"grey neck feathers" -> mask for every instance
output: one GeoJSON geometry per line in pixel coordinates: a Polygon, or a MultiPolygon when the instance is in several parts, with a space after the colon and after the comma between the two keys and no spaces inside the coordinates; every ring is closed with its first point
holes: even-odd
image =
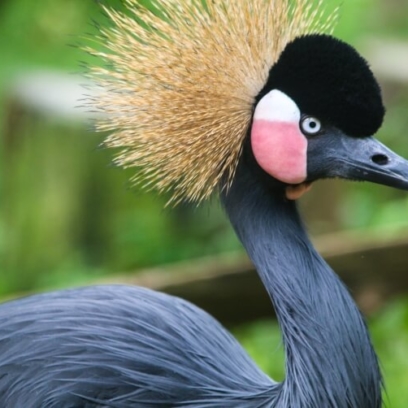
{"type": "Polygon", "coordinates": [[[227,194],[222,194],[223,203],[234,228],[256,268],[274,305],[283,336],[286,358],[286,377],[272,405],[278,407],[309,408],[377,408],[381,407],[381,396],[382,380],[377,361],[364,320],[347,290],[337,276],[315,250],[308,237],[297,212],[296,204],[285,199],[282,188],[269,185],[258,177],[258,169],[242,162],[238,168],[234,183],[227,194]]]}

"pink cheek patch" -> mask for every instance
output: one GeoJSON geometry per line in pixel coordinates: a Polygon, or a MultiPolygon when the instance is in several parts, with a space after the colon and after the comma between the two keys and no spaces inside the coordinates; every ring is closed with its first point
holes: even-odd
{"type": "Polygon", "coordinates": [[[307,176],[307,140],[300,130],[298,123],[290,122],[271,121],[259,119],[254,120],[251,133],[251,142],[252,148],[255,158],[262,169],[275,178],[285,183],[292,184],[298,184],[304,182],[307,176]]]}

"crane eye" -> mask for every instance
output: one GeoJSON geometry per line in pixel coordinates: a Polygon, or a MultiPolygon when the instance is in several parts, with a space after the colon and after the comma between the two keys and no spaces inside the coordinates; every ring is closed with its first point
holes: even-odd
{"type": "Polygon", "coordinates": [[[313,117],[308,116],[304,116],[301,120],[300,124],[302,132],[307,135],[315,135],[321,131],[322,127],[322,126],[321,122],[317,119],[313,117]]]}

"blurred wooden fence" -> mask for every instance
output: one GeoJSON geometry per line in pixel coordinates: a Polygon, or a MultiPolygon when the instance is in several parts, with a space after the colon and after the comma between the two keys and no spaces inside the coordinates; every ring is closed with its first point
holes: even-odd
{"type": "MultiPolygon", "coordinates": [[[[128,274],[95,282],[99,284],[131,284],[143,286],[175,295],[190,301],[206,310],[225,324],[232,325],[254,320],[260,318],[274,316],[271,303],[255,270],[245,254],[228,254],[220,256],[166,266],[135,273],[134,276],[128,274]]],[[[383,234],[346,232],[327,235],[317,238],[315,244],[322,255],[348,286],[363,312],[369,315],[375,312],[391,298],[408,292],[408,230],[391,239],[383,234]]]]}

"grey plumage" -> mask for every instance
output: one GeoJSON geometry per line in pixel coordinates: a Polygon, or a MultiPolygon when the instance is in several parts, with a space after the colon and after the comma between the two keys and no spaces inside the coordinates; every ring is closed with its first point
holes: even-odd
{"type": "Polygon", "coordinates": [[[98,286],[34,296],[5,304],[0,309],[0,405],[4,408],[143,407],[207,407],[264,406],[275,394],[270,392],[274,383],[256,367],[237,341],[219,324],[210,315],[186,301],[146,289],[126,286],[98,286]]]}

